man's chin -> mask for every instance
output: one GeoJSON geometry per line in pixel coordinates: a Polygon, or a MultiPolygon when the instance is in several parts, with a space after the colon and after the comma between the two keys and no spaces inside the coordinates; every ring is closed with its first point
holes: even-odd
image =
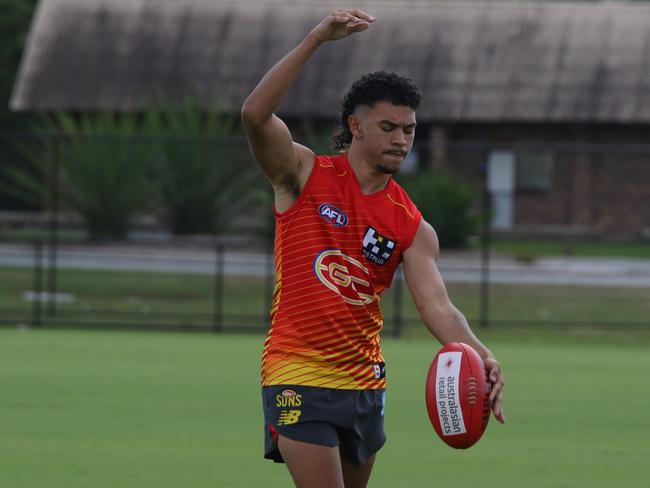
{"type": "Polygon", "coordinates": [[[385,174],[389,174],[391,175],[397,173],[399,169],[400,165],[391,166],[387,165],[381,164],[377,166],[377,169],[381,172],[385,174]]]}

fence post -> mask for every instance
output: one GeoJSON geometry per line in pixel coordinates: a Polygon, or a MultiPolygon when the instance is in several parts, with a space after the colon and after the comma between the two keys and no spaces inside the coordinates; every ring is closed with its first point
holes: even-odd
{"type": "Polygon", "coordinates": [[[58,141],[54,135],[53,146],[48,157],[49,200],[48,204],[49,208],[49,220],[48,224],[49,230],[48,252],[47,283],[48,298],[47,299],[47,317],[54,317],[56,313],[57,276],[58,266],[57,260],[58,256],[59,224],[59,210],[58,206],[59,192],[58,178],[59,174],[58,153],[58,141]]]}
{"type": "Polygon", "coordinates": [[[224,262],[224,251],[223,244],[218,240],[215,247],[215,271],[213,313],[213,320],[212,327],[214,332],[223,332],[223,288],[224,262]]]}
{"type": "Polygon", "coordinates": [[[394,284],[394,316],[393,318],[395,326],[393,337],[400,337],[402,333],[403,318],[402,313],[403,271],[402,266],[399,266],[395,275],[394,284]]]}
{"type": "Polygon", "coordinates": [[[482,214],[481,245],[481,272],[480,295],[480,316],[479,323],[481,327],[489,327],[489,310],[490,288],[490,249],[491,245],[490,208],[491,203],[489,191],[487,185],[487,159],[484,168],[484,179],[482,193],[482,214]]]}
{"type": "Polygon", "coordinates": [[[33,284],[32,310],[31,325],[34,327],[38,327],[42,325],[42,309],[41,304],[43,288],[42,286],[43,276],[43,242],[40,240],[36,240],[34,244],[33,284]]]}

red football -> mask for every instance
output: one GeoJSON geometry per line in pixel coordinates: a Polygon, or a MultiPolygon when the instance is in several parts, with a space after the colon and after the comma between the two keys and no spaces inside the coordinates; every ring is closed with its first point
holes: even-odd
{"type": "Polygon", "coordinates": [[[489,394],[491,386],[487,379],[483,361],[473,348],[463,343],[448,343],[435,356],[428,373],[426,383],[426,403],[429,417],[438,436],[449,446],[460,449],[469,448],[480,439],[487,425],[490,415],[489,394]]]}

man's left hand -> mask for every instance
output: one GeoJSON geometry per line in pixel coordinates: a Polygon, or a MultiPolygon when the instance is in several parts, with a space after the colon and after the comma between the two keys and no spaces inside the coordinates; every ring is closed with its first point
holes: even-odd
{"type": "Polygon", "coordinates": [[[493,414],[500,423],[505,423],[505,417],[503,409],[503,388],[505,383],[501,367],[497,360],[493,357],[489,357],[483,361],[487,372],[488,378],[491,384],[491,389],[489,399],[493,414]]]}

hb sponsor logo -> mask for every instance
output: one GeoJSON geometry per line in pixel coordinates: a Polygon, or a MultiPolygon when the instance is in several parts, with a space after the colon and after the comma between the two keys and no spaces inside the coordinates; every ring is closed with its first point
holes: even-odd
{"type": "Polygon", "coordinates": [[[330,204],[325,203],[319,206],[318,212],[322,219],[331,224],[337,227],[345,227],[348,223],[348,217],[343,211],[336,207],[330,204]]]}
{"type": "Polygon", "coordinates": [[[455,352],[450,352],[442,353],[439,358],[436,373],[436,398],[437,408],[441,429],[445,435],[455,435],[467,433],[462,412],[459,395],[460,386],[459,382],[460,368],[462,356],[462,352],[455,352]]]}
{"type": "Polygon", "coordinates": [[[366,231],[363,240],[362,247],[362,251],[365,257],[371,262],[382,266],[390,257],[396,246],[396,241],[393,240],[379,234],[373,227],[369,226],[366,231]]]}
{"type": "Polygon", "coordinates": [[[314,272],[319,281],[331,290],[340,295],[345,302],[354,305],[366,305],[378,299],[370,282],[370,272],[360,261],[344,254],[338,249],[324,250],[316,256],[314,263],[314,272]]]}
{"type": "Polygon", "coordinates": [[[281,392],[281,394],[276,395],[276,407],[298,407],[302,405],[302,395],[297,393],[293,390],[288,389],[281,392]]]}

